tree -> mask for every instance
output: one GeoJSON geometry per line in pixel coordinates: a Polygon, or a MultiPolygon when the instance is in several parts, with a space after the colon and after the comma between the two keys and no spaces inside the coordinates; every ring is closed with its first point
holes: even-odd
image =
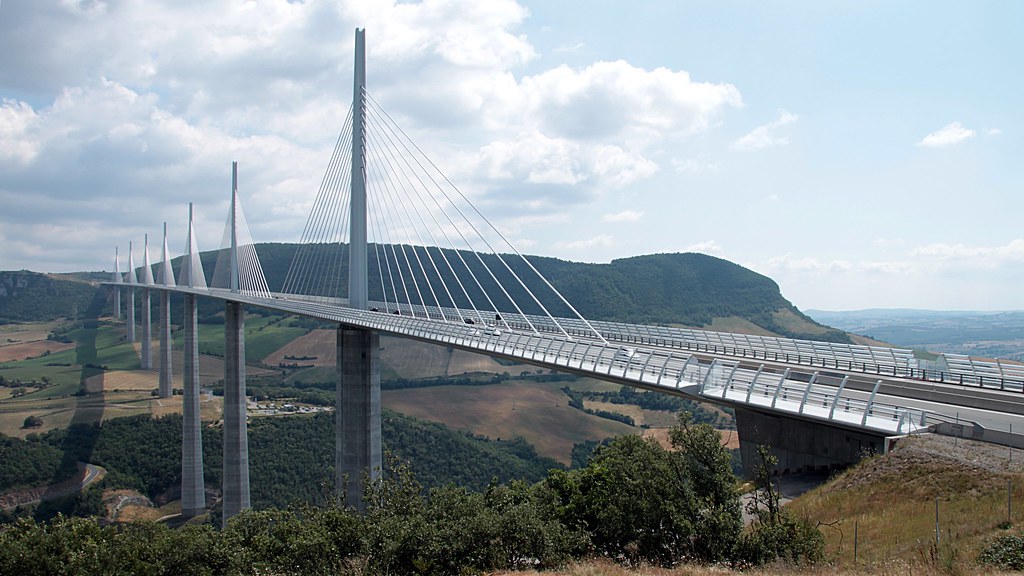
{"type": "Polygon", "coordinates": [[[27,429],[30,428],[38,428],[42,426],[43,422],[41,418],[35,415],[31,415],[26,417],[23,423],[23,428],[27,429]]]}
{"type": "Polygon", "coordinates": [[[772,473],[777,463],[777,459],[766,445],[758,445],[754,473],[755,490],[747,506],[747,512],[757,518],[742,539],[739,548],[739,559],[752,564],[763,564],[779,560],[796,563],[821,561],[824,557],[824,535],[806,519],[796,517],[788,510],[781,507],[781,496],[777,487],[772,485],[772,473]]]}
{"type": "Polygon", "coordinates": [[[696,529],[691,544],[697,556],[713,561],[720,561],[731,557],[742,530],[742,517],[740,509],[740,500],[735,490],[737,479],[732,469],[732,454],[722,443],[720,433],[709,424],[695,424],[691,413],[683,411],[679,414],[677,424],[670,429],[670,441],[680,457],[682,469],[679,473],[690,481],[696,497],[696,529]]]}

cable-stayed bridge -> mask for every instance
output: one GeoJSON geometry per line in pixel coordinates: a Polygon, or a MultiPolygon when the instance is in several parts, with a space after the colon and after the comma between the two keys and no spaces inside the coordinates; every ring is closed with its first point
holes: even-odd
{"type": "Polygon", "coordinates": [[[197,297],[225,301],[224,519],[249,506],[244,347],[244,305],[337,322],[337,375],[336,482],[353,506],[361,504],[363,473],[374,479],[380,464],[379,334],[385,333],[734,407],[746,458],[754,443],[770,443],[779,453],[782,466],[795,469],[852,462],[863,449],[886,450],[888,437],[930,430],[1019,444],[1010,427],[1024,411],[1024,366],[949,356],[921,364],[910,350],[828,343],[587,320],[429,159],[366,90],[363,31],[357,31],[353,105],[330,159],[295,256],[281,286],[269,286],[242,211],[236,165],[232,166],[231,202],[223,239],[209,284],[199,254],[190,206],[185,254],[175,279],[164,226],[162,255],[154,276],[147,236],[143,244],[143,265],[137,270],[130,242],[126,276],[120,273],[118,252],[112,282],[117,314],[126,291],[128,340],[141,339],[141,367],[153,370],[151,292],[159,292],[159,394],[171,396],[170,293],[184,293],[184,353],[183,515],[196,515],[205,509],[199,427],[197,297]],[[135,296],[141,296],[141,335],[136,335],[135,296]]]}

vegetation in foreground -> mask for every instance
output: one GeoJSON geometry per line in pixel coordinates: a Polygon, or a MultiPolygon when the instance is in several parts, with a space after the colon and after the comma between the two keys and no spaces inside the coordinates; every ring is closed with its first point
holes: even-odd
{"type": "Polygon", "coordinates": [[[179,574],[274,574],[402,573],[447,574],[556,567],[583,558],[606,557],[628,565],[651,564],[669,567],[684,562],[748,565],[782,558],[797,562],[821,559],[820,534],[803,543],[771,535],[777,532],[813,535],[817,532],[781,509],[759,517],[752,528],[744,532],[730,453],[721,446],[718,432],[705,424],[693,424],[685,414],[670,434],[674,450],[665,450],[653,441],[627,435],[597,449],[586,467],[574,471],[555,470],[535,485],[520,481],[493,483],[480,493],[450,484],[425,491],[407,466],[392,459],[380,480],[368,489],[365,514],[333,504],[321,507],[308,506],[247,512],[231,519],[223,531],[201,524],[174,530],[152,523],[101,526],[93,519],[59,517],[46,524],[23,519],[0,530],[0,574],[90,574],[94,573],[179,574]]]}

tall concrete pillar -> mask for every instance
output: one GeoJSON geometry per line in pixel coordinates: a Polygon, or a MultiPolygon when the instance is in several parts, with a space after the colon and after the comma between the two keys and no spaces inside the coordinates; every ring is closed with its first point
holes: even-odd
{"type": "Polygon", "coordinates": [[[136,341],[135,310],[135,288],[128,288],[127,319],[127,337],[129,342],[133,343],[136,341]]]}
{"type": "Polygon", "coordinates": [[[114,287],[114,319],[121,319],[121,287],[114,287]]]}
{"type": "Polygon", "coordinates": [[[224,352],[225,374],[224,382],[223,475],[222,501],[223,505],[223,523],[243,510],[251,507],[250,500],[245,389],[244,312],[242,304],[234,302],[227,302],[225,308],[225,348],[224,352]]]}
{"type": "Polygon", "coordinates": [[[151,318],[151,296],[149,288],[143,288],[142,293],[142,317],[141,322],[142,326],[141,345],[141,366],[143,370],[152,370],[152,360],[151,343],[152,339],[151,318]]]}
{"type": "Polygon", "coordinates": [[[184,301],[183,418],[182,473],[182,516],[189,518],[205,513],[205,492],[201,429],[200,406],[198,339],[196,297],[192,294],[184,294],[184,301]]]}
{"type": "Polygon", "coordinates": [[[363,498],[365,490],[363,475],[368,474],[371,481],[375,481],[379,476],[381,465],[380,379],[380,352],[379,335],[376,331],[340,326],[337,333],[337,364],[338,380],[336,400],[336,488],[345,491],[347,504],[360,509],[364,508],[363,498]]]}
{"type": "Polygon", "coordinates": [[[160,290],[160,342],[159,389],[159,397],[168,398],[173,395],[172,384],[171,334],[170,311],[170,293],[166,290],[160,290]]]}

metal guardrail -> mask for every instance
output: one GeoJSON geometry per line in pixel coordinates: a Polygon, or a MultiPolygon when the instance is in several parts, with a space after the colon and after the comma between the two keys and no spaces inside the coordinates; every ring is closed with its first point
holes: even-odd
{"type": "Polygon", "coordinates": [[[782,373],[765,371],[763,364],[756,370],[741,367],[738,362],[715,360],[708,369],[706,377],[700,383],[698,394],[705,398],[731,402],[735,404],[783,412],[810,419],[828,421],[850,427],[859,427],[894,435],[915,433],[930,429],[937,424],[948,421],[947,417],[927,411],[879,402],[876,398],[881,381],[877,381],[867,400],[856,397],[845,389],[846,378],[837,386],[817,384],[817,371],[806,381],[793,379],[789,369],[782,373]]]}
{"type": "MultiPolygon", "coordinates": [[[[904,378],[933,382],[1014,391],[1024,393],[1024,364],[1003,361],[987,362],[961,355],[945,354],[949,365],[941,363],[939,368],[928,368],[914,357],[914,351],[909,349],[825,342],[667,327],[639,325],[600,321],[590,321],[606,340],[631,344],[673,348],[694,353],[703,353],[849,372],[858,372],[869,375],[904,378]]],[[[517,329],[556,333],[564,331],[572,336],[593,337],[593,331],[578,319],[502,313],[495,319],[485,321],[517,329]]],[[[384,302],[373,302],[372,306],[406,315],[452,320],[466,318],[479,320],[482,316],[479,311],[429,306],[390,305],[390,310],[384,302]]],[[[343,305],[343,299],[332,299],[343,305]]]]}

